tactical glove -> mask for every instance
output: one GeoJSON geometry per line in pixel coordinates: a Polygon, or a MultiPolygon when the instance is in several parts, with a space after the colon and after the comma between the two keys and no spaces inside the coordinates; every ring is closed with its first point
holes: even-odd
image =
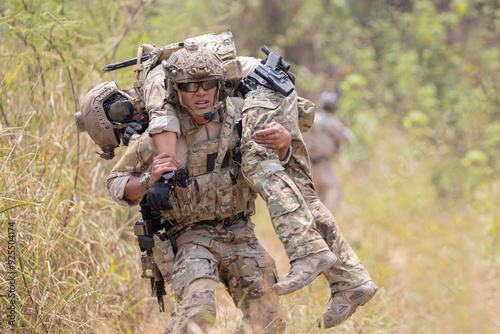
{"type": "Polygon", "coordinates": [[[159,214],[162,211],[174,209],[173,208],[168,201],[171,194],[175,187],[176,183],[175,177],[166,180],[163,178],[158,181],[148,190],[147,195],[147,201],[150,208],[155,212],[159,214]]]}
{"type": "Polygon", "coordinates": [[[131,122],[125,129],[123,133],[122,141],[123,145],[128,146],[130,140],[132,136],[136,134],[140,135],[141,134],[147,129],[148,125],[148,123],[143,122],[139,123],[135,122],[131,122]]]}

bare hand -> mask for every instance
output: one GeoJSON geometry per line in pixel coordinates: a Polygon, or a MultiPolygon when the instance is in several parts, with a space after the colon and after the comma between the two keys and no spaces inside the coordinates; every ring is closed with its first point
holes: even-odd
{"type": "Polygon", "coordinates": [[[149,186],[151,186],[159,180],[164,173],[177,170],[177,167],[180,163],[180,161],[176,159],[174,154],[169,152],[165,152],[160,154],[153,158],[153,162],[150,181],[148,183],[149,186]]]}
{"type": "Polygon", "coordinates": [[[276,149],[288,148],[291,144],[291,136],[289,132],[280,124],[276,122],[271,123],[266,125],[264,130],[256,131],[252,136],[253,140],[258,144],[263,146],[267,148],[276,149]]]}

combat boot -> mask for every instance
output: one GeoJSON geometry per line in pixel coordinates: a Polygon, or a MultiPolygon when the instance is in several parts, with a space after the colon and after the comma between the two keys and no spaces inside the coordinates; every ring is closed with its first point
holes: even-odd
{"type": "Polygon", "coordinates": [[[358,307],[367,303],[377,292],[378,288],[374,282],[370,280],[354,288],[332,294],[332,300],[331,307],[323,314],[323,318],[316,319],[318,327],[322,328],[322,323],[324,320],[324,328],[328,328],[333,327],[341,323],[350,317],[355,312],[358,307]]]}
{"type": "Polygon", "coordinates": [[[320,274],[331,267],[338,259],[336,255],[328,250],[326,250],[321,252],[313,254],[307,256],[293,261],[288,275],[273,286],[274,289],[278,295],[283,295],[291,293],[301,288],[310,283],[320,274]]]}

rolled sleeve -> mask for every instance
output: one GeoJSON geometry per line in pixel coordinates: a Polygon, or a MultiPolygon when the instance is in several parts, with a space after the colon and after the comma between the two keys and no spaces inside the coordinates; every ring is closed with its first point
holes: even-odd
{"type": "Polygon", "coordinates": [[[124,199],[124,192],[127,182],[132,175],[118,172],[112,172],[108,178],[106,182],[107,188],[109,193],[115,202],[123,206],[130,207],[135,206],[139,204],[141,200],[141,198],[131,201],[124,199]]]}
{"type": "Polygon", "coordinates": [[[152,135],[163,132],[175,132],[178,136],[181,134],[180,127],[180,123],[178,118],[174,107],[167,103],[164,108],[150,111],[151,120],[149,124],[149,131],[150,135],[152,135]]]}

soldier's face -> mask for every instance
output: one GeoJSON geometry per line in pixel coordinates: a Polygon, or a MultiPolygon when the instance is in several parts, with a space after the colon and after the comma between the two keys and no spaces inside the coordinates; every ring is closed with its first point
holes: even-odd
{"type": "MultiPolygon", "coordinates": [[[[208,108],[213,106],[215,99],[216,87],[206,90],[200,85],[195,92],[191,92],[181,91],[183,103],[192,110],[194,111],[208,108]]],[[[197,124],[204,124],[208,122],[208,120],[204,120],[203,115],[199,116],[197,115],[192,115],[194,119],[197,124]]]]}

